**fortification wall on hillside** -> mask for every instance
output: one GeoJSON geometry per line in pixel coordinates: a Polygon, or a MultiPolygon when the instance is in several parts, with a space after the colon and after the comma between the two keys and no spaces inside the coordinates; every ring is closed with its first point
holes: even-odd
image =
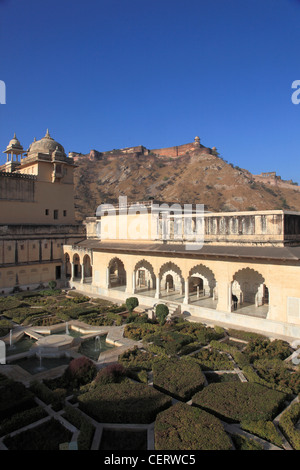
{"type": "Polygon", "coordinates": [[[187,143],[189,144],[184,144],[179,146],[167,147],[169,148],[152,149],[151,152],[159,155],[171,157],[177,157],[185,154],[189,151],[193,150],[196,148],[194,143],[187,143]]]}

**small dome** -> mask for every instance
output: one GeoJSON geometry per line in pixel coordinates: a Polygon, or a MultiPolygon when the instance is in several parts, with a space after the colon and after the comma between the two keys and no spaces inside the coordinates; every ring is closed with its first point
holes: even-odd
{"type": "Polygon", "coordinates": [[[196,141],[200,141],[200,137],[198,136],[196,136],[194,140],[196,141]]]}
{"type": "Polygon", "coordinates": [[[42,139],[38,140],[34,140],[30,146],[28,150],[28,155],[35,153],[39,153],[51,155],[54,151],[59,151],[63,154],[65,155],[65,152],[63,146],[57,142],[50,136],[48,128],[46,134],[42,139]]]}
{"type": "Polygon", "coordinates": [[[14,132],[14,136],[13,139],[11,139],[7,147],[7,149],[10,148],[16,148],[23,149],[23,148],[20,143],[18,139],[17,140],[16,135],[14,132]]]}

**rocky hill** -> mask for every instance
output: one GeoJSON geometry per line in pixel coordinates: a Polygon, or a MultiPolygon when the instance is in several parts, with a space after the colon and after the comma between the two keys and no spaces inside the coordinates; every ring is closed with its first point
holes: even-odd
{"type": "Polygon", "coordinates": [[[300,188],[294,184],[274,185],[257,179],[249,172],[225,161],[219,156],[216,150],[200,146],[192,147],[183,154],[178,153],[176,158],[148,151],[137,151],[137,148],[102,153],[94,151],[87,155],[72,153],[78,167],[75,172],[75,198],[77,220],[81,220],[88,216],[94,216],[97,206],[102,203],[117,203],[120,195],[127,196],[129,202],[139,202],[151,199],[171,203],[204,203],[207,210],[214,211],[262,210],[283,209],[300,211],[300,188]]]}

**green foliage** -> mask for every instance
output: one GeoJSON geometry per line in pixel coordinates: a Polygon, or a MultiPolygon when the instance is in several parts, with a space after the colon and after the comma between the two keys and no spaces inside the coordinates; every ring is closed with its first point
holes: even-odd
{"type": "Polygon", "coordinates": [[[233,329],[231,328],[227,330],[228,335],[234,338],[240,339],[242,340],[249,341],[257,339],[266,339],[266,337],[264,335],[252,332],[249,332],[241,330],[233,329]]]}
{"type": "Polygon", "coordinates": [[[6,319],[1,319],[0,322],[0,337],[5,336],[9,333],[9,331],[12,327],[12,322],[6,319]]]}
{"type": "Polygon", "coordinates": [[[64,378],[71,384],[76,388],[80,386],[91,382],[95,377],[97,372],[97,368],[91,360],[84,356],[80,356],[80,357],[73,359],[68,366],[64,373],[64,378]]]}
{"type": "Polygon", "coordinates": [[[262,446],[256,441],[254,439],[250,439],[242,435],[238,434],[234,434],[233,436],[232,434],[232,440],[235,446],[236,450],[242,450],[251,451],[251,450],[255,451],[260,450],[264,450],[262,446]]]}
{"type": "Polygon", "coordinates": [[[288,343],[284,341],[280,340],[275,340],[271,341],[268,339],[262,339],[258,338],[250,341],[244,350],[244,353],[249,355],[250,361],[251,363],[258,359],[266,358],[270,359],[275,358],[283,360],[287,358],[292,352],[292,349],[288,343]]]}
{"type": "Polygon", "coordinates": [[[130,297],[126,299],[125,303],[127,308],[129,312],[132,312],[139,304],[139,302],[137,298],[135,297],[130,297]]]}
{"type": "Polygon", "coordinates": [[[91,422],[83,416],[83,414],[78,409],[71,406],[66,406],[64,409],[65,412],[64,417],[66,419],[72,424],[80,431],[77,440],[78,450],[90,450],[93,438],[95,432],[95,428],[91,422]]]}
{"type": "Polygon", "coordinates": [[[14,436],[5,436],[4,443],[8,448],[10,450],[58,450],[60,443],[71,441],[72,433],[68,430],[59,422],[52,418],[51,419],[40,425],[32,429],[27,430],[14,436]]]}
{"type": "Polygon", "coordinates": [[[273,419],[283,404],[286,398],[285,394],[268,388],[256,383],[240,382],[231,382],[229,383],[218,383],[210,384],[201,391],[195,394],[193,398],[193,404],[197,405],[230,422],[236,422],[254,420],[252,421],[263,420],[267,421],[273,419]]]}
{"type": "Polygon", "coordinates": [[[33,423],[47,416],[49,416],[42,406],[36,406],[36,407],[25,410],[19,413],[15,413],[15,414],[5,419],[1,423],[0,432],[2,436],[17,430],[23,427],[33,423]]]}
{"type": "Polygon", "coordinates": [[[48,285],[51,290],[54,290],[56,288],[57,284],[55,280],[50,280],[52,281],[49,281],[48,285]]]}
{"type": "Polygon", "coordinates": [[[152,342],[156,346],[160,347],[164,349],[168,355],[174,355],[178,353],[182,348],[184,346],[192,341],[192,337],[177,331],[171,331],[173,330],[168,331],[167,329],[163,329],[159,334],[150,335],[145,338],[148,342],[152,342]]]}
{"type": "Polygon", "coordinates": [[[185,401],[190,399],[193,394],[203,388],[205,383],[205,378],[200,367],[196,362],[189,358],[184,358],[180,359],[174,358],[164,358],[153,364],[153,382],[155,387],[170,394],[177,399],[180,399],[185,401]]]}
{"type": "Polygon", "coordinates": [[[170,398],[149,386],[143,384],[123,382],[119,384],[114,383],[106,385],[100,385],[95,387],[91,387],[90,390],[83,394],[78,396],[79,406],[83,411],[95,419],[101,422],[118,423],[150,423],[154,421],[157,413],[170,406],[171,402],[170,398]]]}
{"type": "Polygon", "coordinates": [[[186,451],[193,450],[229,450],[232,448],[230,440],[225,431],[220,421],[215,417],[204,411],[188,405],[184,403],[177,403],[167,410],[160,413],[157,417],[155,423],[155,449],[164,451],[169,450],[182,450],[186,451]]]}
{"type": "Polygon", "coordinates": [[[224,329],[217,326],[215,328],[207,327],[201,323],[193,323],[185,321],[175,326],[176,330],[181,332],[190,336],[201,345],[205,345],[209,343],[209,342],[213,340],[217,340],[223,338],[225,334],[224,329]]]}
{"type": "Polygon", "coordinates": [[[234,373],[223,373],[219,374],[214,372],[210,373],[208,373],[207,372],[206,377],[208,384],[212,383],[231,382],[235,381],[238,382],[240,381],[238,374],[234,373]]]}
{"type": "Polygon", "coordinates": [[[121,363],[113,363],[100,370],[97,374],[94,380],[94,384],[100,385],[98,384],[105,385],[111,383],[120,383],[125,376],[126,374],[126,370],[121,363]]]}
{"type": "Polygon", "coordinates": [[[152,363],[154,359],[152,354],[147,351],[141,351],[136,345],[134,348],[126,351],[119,356],[118,360],[124,367],[132,369],[141,369],[152,370],[152,363]]]}
{"type": "Polygon", "coordinates": [[[42,401],[48,405],[52,405],[53,409],[58,410],[62,409],[64,401],[66,394],[65,390],[59,389],[52,390],[48,388],[48,386],[41,382],[33,381],[30,385],[30,391],[32,392],[42,401]]]}
{"type": "Polygon", "coordinates": [[[169,313],[169,308],[164,304],[157,304],[155,310],[155,315],[161,325],[163,325],[164,324],[169,313]]]}
{"type": "Polygon", "coordinates": [[[160,330],[159,326],[154,324],[147,323],[139,324],[132,323],[127,325],[126,324],[124,331],[124,336],[127,338],[132,339],[136,341],[139,341],[143,339],[148,335],[153,334],[160,330]]]}
{"type": "Polygon", "coordinates": [[[196,353],[192,357],[198,361],[201,366],[202,370],[233,370],[234,366],[233,362],[225,355],[215,350],[203,349],[196,353]]]}
{"type": "Polygon", "coordinates": [[[298,402],[293,404],[286,410],[282,414],[279,421],[279,426],[281,430],[292,446],[296,450],[300,450],[300,430],[295,427],[300,418],[300,402],[298,402]]]}
{"type": "Polygon", "coordinates": [[[294,371],[289,370],[286,364],[278,359],[261,359],[254,362],[254,366],[259,377],[260,377],[267,382],[283,388],[289,389],[295,394],[300,393],[300,371],[294,371]]]}
{"type": "Polygon", "coordinates": [[[46,310],[42,308],[40,309],[33,309],[29,307],[21,307],[12,309],[9,310],[4,312],[4,315],[9,318],[14,322],[19,324],[23,324],[27,319],[26,324],[29,324],[31,320],[32,319],[38,315],[42,314],[46,314],[46,310]]]}
{"type": "Polygon", "coordinates": [[[22,383],[11,380],[7,380],[0,384],[0,420],[10,417],[15,414],[36,406],[33,395],[22,383]]]}
{"type": "Polygon", "coordinates": [[[283,447],[283,442],[281,437],[272,421],[267,421],[259,420],[257,421],[244,421],[240,424],[242,429],[251,433],[263,439],[268,441],[279,447],[283,447]]]}
{"type": "Polygon", "coordinates": [[[8,297],[0,297],[0,313],[2,313],[5,311],[19,307],[24,306],[26,306],[26,304],[17,299],[16,296],[10,296],[8,297]]]}

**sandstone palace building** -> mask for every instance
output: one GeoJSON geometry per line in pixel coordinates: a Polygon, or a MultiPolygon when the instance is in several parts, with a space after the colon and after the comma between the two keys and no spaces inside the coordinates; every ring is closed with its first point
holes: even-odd
{"type": "MultiPolygon", "coordinates": [[[[7,294],[16,289],[32,289],[52,279],[59,281],[60,285],[76,289],[91,296],[104,296],[122,302],[130,296],[138,297],[140,305],[151,308],[158,303],[167,303],[171,315],[181,314],[205,321],[291,337],[300,338],[300,213],[286,210],[204,213],[201,228],[205,243],[198,249],[186,249],[187,241],[184,237],[176,237],[174,229],[181,217],[170,212],[167,223],[162,210],[157,213],[155,237],[150,229],[155,201],[148,201],[136,207],[143,207],[143,214],[131,206],[120,206],[96,213],[81,225],[75,224],[73,190],[73,175],[75,164],[72,156],[66,156],[63,147],[52,139],[47,131],[44,138],[33,142],[26,153],[15,136],[6,148],[7,162],[1,168],[0,179],[1,229],[0,262],[0,292],[7,294]],[[114,236],[105,236],[106,228],[110,223],[114,224],[114,236]],[[130,236],[128,227],[136,226],[135,237],[130,236]]],[[[189,217],[196,233],[197,227],[193,213],[189,217]]]]}
{"type": "Polygon", "coordinates": [[[41,140],[33,141],[26,153],[15,135],[5,150],[6,158],[6,163],[0,167],[0,293],[10,293],[21,288],[27,290],[36,288],[40,285],[46,286],[50,280],[56,280],[59,284],[63,279],[63,245],[67,243],[76,243],[84,238],[84,232],[81,226],[75,223],[73,185],[74,162],[65,153],[63,147],[52,138],[47,130],[46,135],[41,140]]]}

